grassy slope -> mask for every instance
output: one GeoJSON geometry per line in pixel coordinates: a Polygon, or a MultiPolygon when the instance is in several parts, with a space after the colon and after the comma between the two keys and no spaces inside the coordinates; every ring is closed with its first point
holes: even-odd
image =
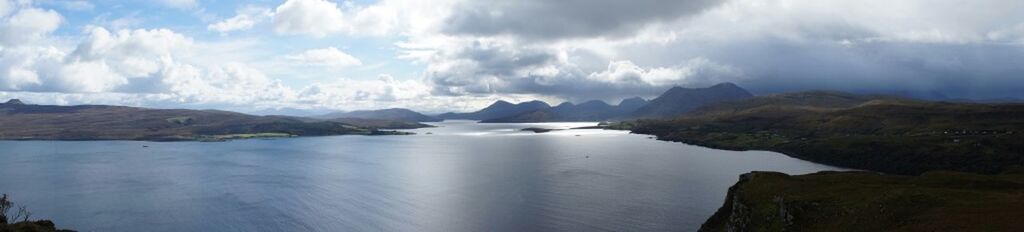
{"type": "Polygon", "coordinates": [[[206,110],[153,109],[118,106],[55,106],[33,105],[0,105],[0,139],[47,139],[70,140],[99,140],[114,139],[137,140],[191,140],[203,137],[242,134],[278,133],[299,136],[336,135],[345,134],[376,134],[381,132],[363,127],[339,122],[321,121],[290,117],[268,116],[256,116],[224,111],[206,110]]]}
{"type": "Polygon", "coordinates": [[[917,177],[887,175],[863,172],[826,172],[797,176],[790,176],[780,173],[756,172],[743,175],[739,183],[730,188],[729,195],[721,209],[704,224],[700,231],[1023,231],[1024,227],[1017,219],[1024,217],[1024,175],[1002,175],[996,176],[946,172],[930,172],[917,177]]]}
{"type": "Polygon", "coordinates": [[[742,150],[752,149],[777,151],[802,159],[833,165],[901,174],[917,174],[931,170],[950,170],[983,173],[998,173],[1005,169],[1024,164],[1024,135],[1024,105],[1014,104],[997,105],[923,102],[877,97],[862,97],[835,93],[824,96],[821,92],[778,95],[708,107],[686,116],[671,120],[647,120],[632,124],[634,132],[657,135],[661,139],[725,149],[742,150]]]}

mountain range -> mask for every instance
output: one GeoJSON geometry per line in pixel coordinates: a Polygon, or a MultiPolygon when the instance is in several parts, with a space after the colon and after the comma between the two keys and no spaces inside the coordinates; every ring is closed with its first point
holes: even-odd
{"type": "Polygon", "coordinates": [[[615,106],[599,100],[592,100],[577,104],[565,102],[553,107],[545,102],[536,100],[519,103],[512,103],[502,100],[497,101],[486,107],[477,111],[461,113],[452,112],[431,116],[407,109],[397,108],[343,112],[338,112],[315,116],[315,118],[351,122],[355,121],[386,120],[409,122],[435,122],[445,120],[476,120],[487,123],[561,122],[623,120],[642,118],[659,118],[677,116],[702,106],[715,103],[749,98],[753,95],[733,83],[723,83],[704,88],[691,88],[675,87],[668,90],[656,98],[649,101],[639,97],[625,99],[615,106]]]}
{"type": "Polygon", "coordinates": [[[636,97],[623,100],[620,104],[614,106],[598,100],[589,101],[579,104],[573,104],[568,102],[544,109],[539,109],[506,116],[481,120],[485,123],[513,123],[536,122],[551,122],[560,121],[564,122],[573,121],[601,121],[616,118],[620,118],[628,115],[648,102],[644,99],[636,97]]]}
{"type": "Polygon", "coordinates": [[[677,116],[706,105],[722,102],[739,100],[754,97],[749,92],[732,83],[723,83],[704,88],[693,88],[673,87],[650,101],[637,97],[626,99],[614,106],[598,100],[589,101],[579,104],[565,103],[552,107],[546,103],[538,101],[534,101],[517,104],[500,101],[479,111],[468,113],[450,113],[439,115],[438,118],[480,120],[485,123],[560,122],[622,120],[644,118],[660,118],[677,116]]]}
{"type": "Polygon", "coordinates": [[[438,118],[445,119],[483,120],[493,119],[506,117],[531,112],[538,110],[542,110],[551,108],[550,104],[540,101],[531,101],[515,104],[500,100],[487,107],[478,111],[467,113],[446,113],[437,115],[438,118]]]}
{"type": "Polygon", "coordinates": [[[479,120],[483,122],[513,122],[596,121],[670,117],[685,113],[704,105],[732,100],[750,98],[751,94],[730,82],[704,88],[687,88],[677,87],[670,89],[660,96],[650,101],[637,97],[625,99],[615,106],[596,100],[575,104],[568,102],[553,106],[541,101],[531,101],[515,104],[505,101],[498,101],[478,111],[466,113],[447,113],[434,116],[429,116],[407,109],[396,108],[333,113],[312,117],[276,116],[259,116],[220,110],[157,109],[134,107],[99,105],[58,106],[46,105],[30,105],[15,99],[0,105],[0,139],[48,139],[71,140],[114,139],[139,140],[188,140],[220,136],[266,134],[298,136],[303,135],[370,134],[386,133],[377,129],[410,129],[430,126],[419,122],[434,122],[449,119],[479,120]]]}
{"type": "Polygon", "coordinates": [[[388,109],[354,111],[348,112],[338,112],[317,116],[315,118],[328,119],[351,118],[360,119],[396,120],[400,121],[415,122],[435,122],[444,120],[438,118],[425,115],[408,109],[398,108],[392,108],[388,109]]]}

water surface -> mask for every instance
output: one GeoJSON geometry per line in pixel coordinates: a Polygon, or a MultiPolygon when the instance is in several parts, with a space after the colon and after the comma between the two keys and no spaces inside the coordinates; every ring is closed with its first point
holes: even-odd
{"type": "Polygon", "coordinates": [[[588,130],[564,130],[541,134],[519,131],[527,127],[566,128],[591,125],[595,123],[481,124],[464,121],[447,121],[435,128],[417,129],[413,136],[340,136],[261,140],[241,140],[221,143],[113,141],[0,141],[0,192],[9,194],[16,202],[27,205],[35,218],[52,218],[60,227],[86,231],[556,231],[693,231],[722,204],[727,188],[736,182],[738,175],[753,170],[769,170],[797,174],[838,169],[763,151],[733,152],[660,141],[622,131],[588,130]]]}

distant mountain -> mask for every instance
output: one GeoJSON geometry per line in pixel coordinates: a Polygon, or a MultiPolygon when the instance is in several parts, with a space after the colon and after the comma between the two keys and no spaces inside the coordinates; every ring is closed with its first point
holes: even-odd
{"type": "Polygon", "coordinates": [[[722,83],[706,88],[691,88],[673,87],[658,97],[652,100],[647,104],[633,112],[630,116],[636,118],[653,118],[674,117],[709,104],[727,101],[738,100],[753,97],[751,93],[731,83],[722,83]]]}
{"type": "Polygon", "coordinates": [[[751,98],[752,94],[732,83],[722,83],[710,87],[693,89],[689,88],[675,87],[670,89],[657,98],[650,101],[637,97],[622,100],[618,105],[610,105],[602,101],[596,100],[588,101],[580,104],[564,103],[551,107],[545,103],[537,101],[515,104],[499,101],[484,109],[471,113],[447,113],[436,116],[445,119],[470,119],[488,123],[562,122],[581,121],[600,121],[639,118],[657,118],[674,117],[706,105],[716,103],[751,98]]]}
{"type": "Polygon", "coordinates": [[[500,100],[479,111],[468,113],[448,113],[437,115],[438,118],[447,119],[484,120],[507,117],[521,114],[529,112],[551,108],[550,104],[540,101],[532,101],[515,104],[500,100]]]}
{"type": "Polygon", "coordinates": [[[6,105],[26,105],[23,102],[18,99],[12,99],[2,104],[6,105]]]}
{"type": "Polygon", "coordinates": [[[355,111],[349,112],[339,112],[318,116],[317,118],[327,119],[348,118],[366,119],[385,120],[395,120],[413,122],[433,122],[442,121],[442,119],[429,116],[408,109],[398,108],[393,108],[389,109],[355,111]]]}
{"type": "Polygon", "coordinates": [[[549,109],[557,116],[555,120],[568,121],[590,121],[607,119],[608,117],[613,116],[618,112],[616,107],[608,104],[603,101],[593,100],[576,105],[568,105],[565,107],[549,109]]]}
{"type": "Polygon", "coordinates": [[[638,97],[624,100],[619,105],[615,106],[610,105],[602,101],[596,100],[588,101],[577,105],[567,102],[551,108],[536,110],[506,117],[483,120],[482,122],[489,123],[514,123],[537,122],[561,122],[584,121],[602,121],[620,117],[628,114],[646,103],[646,100],[638,97]]]}
{"type": "Polygon", "coordinates": [[[648,101],[642,98],[638,97],[632,97],[634,98],[630,98],[622,100],[617,106],[619,111],[626,112],[633,112],[647,104],[648,104],[648,101]]]}
{"type": "Polygon", "coordinates": [[[13,100],[0,105],[0,139],[82,140],[195,140],[268,136],[307,136],[357,134],[380,134],[384,133],[366,126],[307,118],[280,116],[257,116],[226,111],[211,110],[158,109],[119,106],[95,105],[60,106],[48,105],[28,105],[13,100]]]}

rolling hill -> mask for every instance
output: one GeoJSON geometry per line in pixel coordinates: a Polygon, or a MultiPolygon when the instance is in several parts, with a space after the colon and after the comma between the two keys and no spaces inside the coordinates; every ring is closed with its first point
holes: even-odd
{"type": "Polygon", "coordinates": [[[271,136],[311,136],[357,134],[369,135],[390,133],[357,125],[304,118],[280,116],[257,116],[225,111],[209,110],[160,109],[102,105],[57,106],[49,105],[28,105],[16,100],[0,105],[0,139],[79,140],[198,140],[271,136]]]}
{"type": "Polygon", "coordinates": [[[640,120],[631,125],[636,133],[657,135],[659,139],[676,141],[717,148],[737,150],[770,150],[807,160],[826,164],[898,174],[919,174],[926,171],[947,170],[980,173],[995,173],[1024,164],[1024,133],[1024,104],[989,104],[929,102],[882,96],[867,96],[830,92],[802,92],[767,96],[710,105],[674,119],[664,120],[640,120]]]}

